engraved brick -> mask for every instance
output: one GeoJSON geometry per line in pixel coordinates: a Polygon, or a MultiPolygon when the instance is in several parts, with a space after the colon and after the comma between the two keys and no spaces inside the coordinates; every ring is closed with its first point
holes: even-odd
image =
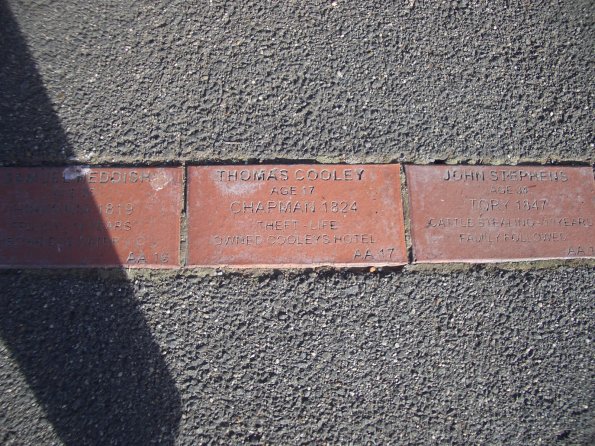
{"type": "Polygon", "coordinates": [[[197,166],[188,168],[188,194],[189,266],[266,267],[306,267],[323,265],[346,266],[399,265],[407,263],[398,165],[264,165],[236,166],[197,166]]]}
{"type": "Polygon", "coordinates": [[[411,230],[415,262],[488,262],[542,259],[595,258],[595,185],[592,168],[587,167],[497,166],[412,166],[405,166],[410,200],[411,230]]]}
{"type": "Polygon", "coordinates": [[[183,170],[178,168],[97,168],[80,166],[61,168],[0,168],[0,265],[4,267],[56,267],[61,266],[84,267],[96,266],[163,267],[179,267],[180,214],[181,208],[183,170]]]}

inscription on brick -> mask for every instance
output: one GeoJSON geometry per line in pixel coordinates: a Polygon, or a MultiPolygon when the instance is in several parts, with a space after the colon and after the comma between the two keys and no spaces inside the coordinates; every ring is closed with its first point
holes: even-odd
{"type": "Polygon", "coordinates": [[[4,267],[101,266],[160,267],[179,267],[180,216],[182,196],[182,168],[94,168],[77,166],[64,168],[0,168],[0,265],[4,267]]]}
{"type": "Polygon", "coordinates": [[[346,266],[399,265],[407,262],[404,238],[403,218],[398,165],[255,165],[251,166],[197,166],[188,168],[188,226],[189,266],[292,267],[324,265],[346,266]]]}
{"type": "Polygon", "coordinates": [[[411,227],[414,257],[416,262],[488,262],[493,261],[595,257],[595,184],[591,167],[488,166],[410,166],[406,167],[410,201],[411,227]]]}

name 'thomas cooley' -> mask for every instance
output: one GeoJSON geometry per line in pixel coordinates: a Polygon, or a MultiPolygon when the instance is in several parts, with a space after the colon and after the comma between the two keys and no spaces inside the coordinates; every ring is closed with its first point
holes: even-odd
{"type": "Polygon", "coordinates": [[[286,181],[290,180],[303,181],[362,181],[365,172],[363,168],[299,168],[292,171],[280,168],[272,168],[268,169],[224,169],[216,170],[215,174],[217,181],[227,182],[244,181],[286,181]]]}

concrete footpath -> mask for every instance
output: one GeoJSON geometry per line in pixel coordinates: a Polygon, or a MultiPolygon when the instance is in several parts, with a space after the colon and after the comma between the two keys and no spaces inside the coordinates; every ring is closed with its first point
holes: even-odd
{"type": "MultiPolygon", "coordinates": [[[[313,444],[591,445],[595,441],[594,260],[577,259],[470,265],[458,263],[366,269],[333,268],[234,270],[210,268],[163,270],[106,268],[0,270],[0,444],[78,445],[313,444]]],[[[595,161],[593,114],[594,7],[592,1],[363,1],[264,2],[182,1],[95,2],[28,0],[0,0],[0,166],[179,166],[260,163],[393,163],[487,165],[592,166],[595,161]]]]}

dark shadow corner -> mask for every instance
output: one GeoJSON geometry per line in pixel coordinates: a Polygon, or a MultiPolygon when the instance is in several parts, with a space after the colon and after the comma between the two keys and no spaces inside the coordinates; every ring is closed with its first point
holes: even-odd
{"type": "MultiPolygon", "coordinates": [[[[180,418],[180,396],[170,372],[134,295],[134,290],[122,270],[115,269],[108,272],[94,270],[80,271],[38,272],[11,270],[0,271],[0,333],[41,406],[64,443],[72,445],[121,445],[174,444],[180,418]]],[[[25,166],[65,163],[72,154],[72,148],[48,97],[35,63],[29,53],[26,42],[6,1],[0,0],[0,165],[25,166]]],[[[89,202],[87,206],[93,210],[96,204],[89,202]]],[[[102,221],[98,212],[94,210],[98,222],[102,221]]]]}

